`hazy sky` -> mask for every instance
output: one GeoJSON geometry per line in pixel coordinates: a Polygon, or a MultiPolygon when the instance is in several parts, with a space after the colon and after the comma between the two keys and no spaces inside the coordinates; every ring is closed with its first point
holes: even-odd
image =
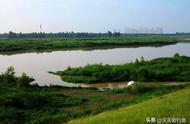
{"type": "Polygon", "coordinates": [[[162,27],[165,32],[175,32],[177,31],[190,32],[190,0],[0,0],[0,33],[11,31],[20,32],[38,32],[41,23],[44,31],[47,32],[77,31],[87,32],[105,32],[109,30],[120,30],[122,33],[126,27],[135,28],[143,28],[162,27]]]}

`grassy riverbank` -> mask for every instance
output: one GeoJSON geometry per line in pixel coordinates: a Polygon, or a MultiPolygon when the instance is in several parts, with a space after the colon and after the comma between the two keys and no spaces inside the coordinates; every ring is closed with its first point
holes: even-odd
{"type": "Polygon", "coordinates": [[[190,89],[185,89],[187,90],[183,90],[160,97],[154,98],[138,104],[125,107],[122,107],[117,110],[105,112],[97,115],[95,116],[90,116],[85,118],[79,119],[69,122],[69,124],[97,124],[101,123],[106,124],[145,124],[146,122],[146,118],[156,118],[155,123],[157,123],[157,119],[162,119],[160,123],[167,123],[165,122],[164,122],[163,118],[167,118],[167,120],[166,120],[169,124],[168,119],[175,118],[180,118],[180,120],[175,122],[176,123],[188,123],[190,122],[190,110],[189,112],[190,105],[189,101],[190,97],[190,89]],[[183,122],[181,122],[182,118],[183,118],[183,122]]]}
{"type": "Polygon", "coordinates": [[[97,114],[104,111],[109,110],[120,107],[124,105],[136,104],[154,97],[163,95],[172,92],[183,89],[189,88],[190,86],[189,84],[175,85],[165,86],[167,85],[149,84],[137,84],[127,88],[121,89],[110,90],[100,91],[96,89],[92,88],[70,88],[58,86],[48,86],[40,87],[37,85],[31,85],[30,83],[33,79],[24,74],[20,77],[15,77],[13,69],[8,69],[6,72],[1,74],[0,77],[0,120],[1,124],[25,124],[23,123],[32,124],[55,124],[64,123],[70,120],[84,116],[97,114]]]}
{"type": "Polygon", "coordinates": [[[73,68],[68,67],[66,70],[57,72],[56,74],[60,76],[61,76],[62,80],[70,82],[81,83],[96,83],[111,82],[115,82],[128,81],[132,80],[144,82],[157,82],[172,81],[181,82],[190,81],[190,57],[182,56],[175,54],[173,57],[159,58],[150,61],[146,61],[142,58],[141,60],[136,60],[136,62],[127,64],[117,65],[105,65],[101,64],[89,65],[83,67],[73,68]]]}
{"type": "Polygon", "coordinates": [[[145,36],[143,37],[137,37],[117,38],[34,38],[26,39],[28,38],[22,39],[1,39],[0,42],[0,52],[3,53],[10,52],[21,52],[40,51],[59,50],[64,50],[83,49],[99,49],[117,47],[128,47],[147,46],[160,46],[178,43],[178,42],[182,42],[182,39],[176,38],[177,37],[161,36],[145,36]]]}

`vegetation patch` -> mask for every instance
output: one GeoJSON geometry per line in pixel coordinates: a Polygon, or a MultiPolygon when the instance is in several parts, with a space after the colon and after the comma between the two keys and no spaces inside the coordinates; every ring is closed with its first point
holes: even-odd
{"type": "Polygon", "coordinates": [[[113,37],[109,38],[110,37],[104,38],[21,38],[5,39],[1,39],[0,42],[0,51],[1,53],[12,52],[21,52],[36,51],[40,51],[59,50],[64,50],[83,49],[100,49],[122,47],[128,47],[147,46],[160,46],[172,44],[175,44],[182,41],[181,39],[175,37],[165,36],[161,36],[157,35],[159,36],[151,36],[131,37],[123,37],[117,38],[113,37]]]}
{"type": "Polygon", "coordinates": [[[9,67],[5,73],[0,74],[0,123],[3,124],[51,124],[58,124],[65,123],[76,118],[88,115],[92,115],[97,114],[104,111],[118,108],[124,105],[129,105],[139,103],[157,96],[161,96],[167,93],[173,92],[178,90],[190,88],[189,84],[178,85],[174,86],[169,86],[157,84],[151,85],[149,83],[145,85],[146,84],[137,83],[128,88],[120,89],[113,89],[115,90],[108,89],[104,91],[100,91],[94,88],[73,88],[58,86],[45,86],[41,87],[36,84],[32,85],[30,83],[33,79],[23,73],[20,77],[15,76],[14,67],[9,67]]]}
{"type": "Polygon", "coordinates": [[[161,82],[168,81],[183,82],[190,81],[190,57],[182,56],[178,55],[180,54],[176,54],[172,57],[159,58],[149,61],[145,61],[143,57],[139,61],[138,59],[133,63],[124,64],[118,65],[105,65],[101,64],[87,65],[83,67],[81,67],[73,68],[69,67],[65,70],[56,72],[57,75],[61,76],[62,80],[70,82],[81,83],[97,83],[110,82],[114,82],[131,81],[131,80],[143,82],[161,82]]]}
{"type": "MultiPolygon", "coordinates": [[[[94,116],[90,116],[88,117],[75,120],[69,122],[69,124],[97,124],[101,123],[106,124],[143,124],[147,123],[147,118],[155,118],[156,124],[158,119],[168,118],[167,119],[166,121],[171,118],[180,118],[180,119],[177,123],[182,123],[182,119],[183,119],[183,123],[189,123],[190,113],[189,109],[190,105],[189,101],[190,97],[190,89],[185,89],[187,90],[182,90],[177,92],[162,96],[163,97],[157,97],[138,104],[125,107],[122,107],[117,110],[105,112],[102,113],[94,116]],[[177,98],[177,103],[176,101],[177,98]]],[[[169,122],[164,122],[161,120],[164,123],[171,123],[169,122]]]]}

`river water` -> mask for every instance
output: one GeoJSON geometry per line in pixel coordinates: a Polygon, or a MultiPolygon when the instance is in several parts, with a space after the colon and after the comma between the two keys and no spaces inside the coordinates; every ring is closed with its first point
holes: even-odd
{"type": "MultiPolygon", "coordinates": [[[[140,59],[142,55],[146,60],[148,60],[160,57],[167,57],[172,56],[176,53],[179,53],[181,55],[190,56],[190,43],[178,43],[178,44],[159,47],[148,47],[126,48],[118,48],[102,50],[97,50],[85,51],[81,50],[65,51],[59,51],[39,53],[28,53],[8,55],[0,55],[0,72],[4,72],[8,66],[14,66],[17,75],[19,75],[23,72],[27,73],[31,77],[35,78],[35,83],[37,83],[41,86],[48,85],[53,85],[74,86],[87,86],[84,84],[76,84],[64,82],[57,76],[48,73],[48,71],[60,71],[65,69],[69,66],[72,67],[76,67],[83,66],[87,64],[103,63],[104,64],[120,64],[135,61],[136,58],[140,59]]],[[[111,84],[107,83],[107,86],[112,87],[111,84]]]]}

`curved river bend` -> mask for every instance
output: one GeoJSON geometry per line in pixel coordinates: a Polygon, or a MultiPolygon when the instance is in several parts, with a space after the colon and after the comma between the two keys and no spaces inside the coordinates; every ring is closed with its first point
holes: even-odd
{"type": "Polygon", "coordinates": [[[42,86],[45,85],[53,85],[74,86],[85,86],[81,84],[76,84],[64,82],[57,76],[48,73],[48,71],[57,71],[66,69],[69,66],[74,67],[83,66],[87,64],[101,63],[106,64],[118,64],[127,63],[133,61],[135,61],[136,58],[140,59],[142,55],[146,60],[148,60],[160,57],[167,57],[172,56],[176,53],[179,53],[181,55],[190,56],[190,43],[177,43],[179,44],[165,46],[161,47],[149,47],[127,48],[119,48],[103,50],[81,51],[83,50],[63,51],[58,51],[47,53],[27,53],[12,55],[0,55],[0,72],[4,72],[8,66],[14,66],[17,75],[19,75],[23,72],[25,72],[30,76],[34,77],[35,79],[35,83],[37,83],[42,86]]]}

